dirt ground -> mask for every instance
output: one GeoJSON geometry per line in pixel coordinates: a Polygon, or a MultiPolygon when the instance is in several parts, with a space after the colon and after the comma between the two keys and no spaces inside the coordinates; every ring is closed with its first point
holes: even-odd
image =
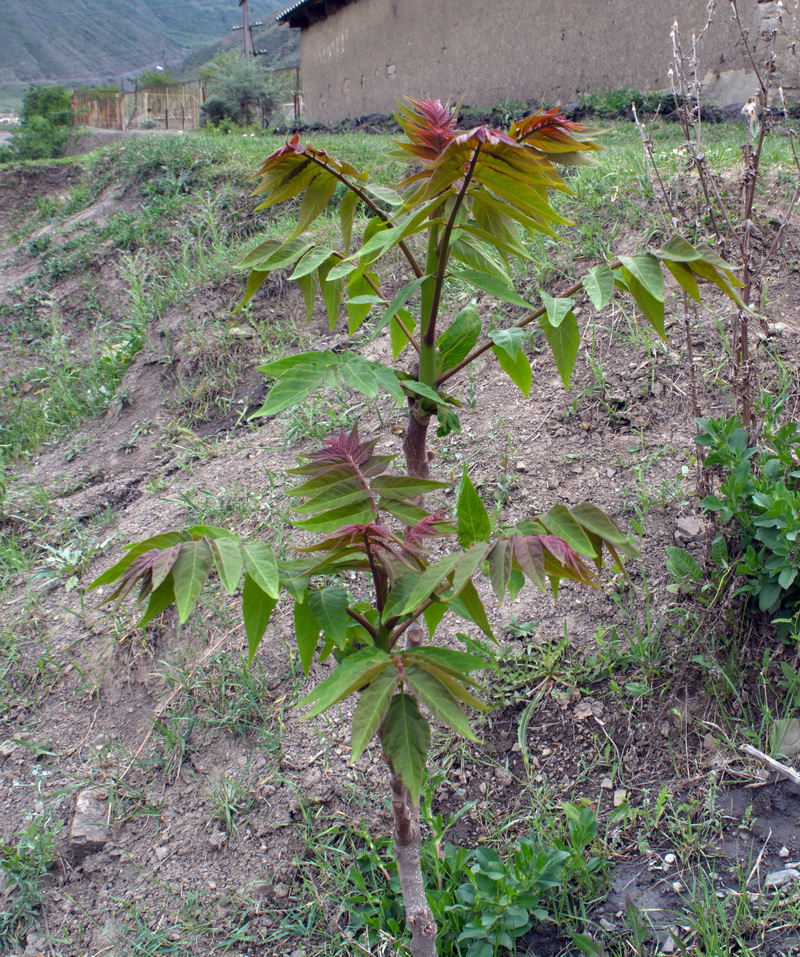
{"type": "MultiPolygon", "coordinates": [[[[293,288],[273,280],[223,342],[197,336],[207,319],[224,317],[242,292],[235,275],[170,308],[133,361],[107,413],[58,445],[46,447],[13,476],[20,526],[37,511],[38,490],[47,490],[54,545],[67,546],[78,531],[115,543],[80,568],[80,586],[66,592],[63,579],[18,580],[6,593],[0,628],[15,636],[15,658],[5,666],[7,689],[0,716],[0,843],[11,843],[33,815],[47,811],[60,828],[40,928],[11,954],[101,955],[238,953],[277,957],[310,953],[308,937],[270,942],[283,916],[303,903],[303,868],[313,827],[350,819],[384,835],[390,823],[383,768],[374,747],[350,769],[345,730],[348,712],[303,723],[292,704],[330,665],[315,665],[307,682],[299,672],[288,610],[278,610],[248,677],[234,599],[211,598],[183,629],[170,611],[140,633],[127,613],[106,613],[83,588],[120,554],[118,545],[200,519],[284,538],[289,532],[281,472],[314,445],[313,433],[358,415],[363,436],[390,422],[381,433],[381,451],[401,452],[403,411],[348,393],[340,416],[317,406],[316,417],[246,421],[267,388],[257,369],[272,331],[303,308],[293,288]],[[237,357],[238,380],[228,408],[185,426],[175,404],[221,347],[237,357]],[[74,839],[76,803],[98,801],[100,836],[88,846],[74,839]]],[[[492,838],[497,821],[515,819],[521,831],[535,792],[551,803],[584,802],[595,810],[613,854],[608,897],[591,905],[590,919],[622,937],[625,913],[632,904],[658,928],[646,952],[658,952],[692,888],[691,851],[663,827],[639,842],[636,821],[664,789],[687,811],[684,831],[691,833],[704,809],[718,824],[703,853],[715,857],[719,889],[732,887],[743,866],[753,868],[751,887],[800,859],[800,795],[736,751],[740,742],[720,726],[719,703],[691,656],[700,652],[707,634],[683,631],[681,605],[666,589],[664,546],[678,544],[706,563],[711,529],[696,505],[689,376],[679,324],[648,357],[623,313],[613,305],[590,332],[590,305],[582,303],[586,330],[572,392],[565,394],[548,353],[531,340],[534,392],[528,402],[487,363],[461,386],[463,437],[441,441],[434,464],[437,477],[457,479],[465,459],[484,498],[512,522],[558,503],[596,502],[627,528],[640,517],[642,559],[631,563],[632,596],[616,605],[607,594],[566,586],[558,602],[527,590],[494,612],[492,623],[507,643],[512,678],[481,725],[482,745],[453,747],[440,735],[432,765],[446,773],[433,804],[444,816],[473,801],[447,839],[470,845],[492,838]],[[590,659],[615,627],[625,644],[643,628],[657,644],[645,691],[620,699],[590,659]],[[526,739],[519,741],[520,716],[534,707],[526,739]]],[[[800,279],[794,265],[798,236],[790,234],[770,284],[761,342],[795,370],[800,350],[800,279]]],[[[119,264],[111,257],[87,276],[61,277],[49,295],[67,319],[71,348],[84,349],[90,332],[79,320],[90,295],[109,314],[123,316],[131,306],[119,264]]],[[[0,228],[9,230],[40,196],[63,194],[83,175],[77,165],[6,175],[0,183],[0,228]]],[[[706,314],[695,331],[703,416],[730,412],[717,322],[706,314]]],[[[31,271],[21,248],[6,247],[0,277],[0,303],[12,311],[29,295],[31,271]]],[[[751,659],[795,660],[766,630],[752,636],[751,659]]],[[[319,314],[301,335],[316,348],[332,348],[343,339],[319,314]]],[[[541,927],[518,953],[558,954],[568,945],[541,927]]],[[[791,926],[764,944],[763,954],[800,952],[800,929],[791,926]]],[[[123,198],[110,191],[86,214],[94,219],[123,198]]],[[[389,357],[388,338],[369,344],[369,358],[389,357]]],[[[768,395],[774,366],[765,354],[759,369],[768,395]]]]}

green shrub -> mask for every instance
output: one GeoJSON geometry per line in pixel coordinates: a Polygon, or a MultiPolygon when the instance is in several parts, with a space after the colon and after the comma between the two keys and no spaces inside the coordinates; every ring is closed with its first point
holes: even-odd
{"type": "MultiPolygon", "coordinates": [[[[735,593],[757,599],[761,612],[796,617],[800,612],[800,564],[798,558],[800,527],[800,469],[796,454],[800,436],[797,424],[790,422],[773,429],[765,428],[758,446],[752,446],[740,420],[736,416],[725,419],[695,420],[702,431],[695,441],[708,449],[705,465],[714,469],[720,478],[719,492],[708,496],[700,503],[705,511],[715,514],[727,529],[728,541],[732,554],[737,557],[737,572],[744,580],[735,593]]],[[[719,535],[711,549],[719,551],[724,546],[719,535]]]]}
{"type": "Polygon", "coordinates": [[[20,116],[21,126],[14,131],[8,148],[0,152],[0,161],[48,159],[55,158],[63,155],[72,135],[71,95],[65,87],[32,86],[25,96],[20,116]]]}

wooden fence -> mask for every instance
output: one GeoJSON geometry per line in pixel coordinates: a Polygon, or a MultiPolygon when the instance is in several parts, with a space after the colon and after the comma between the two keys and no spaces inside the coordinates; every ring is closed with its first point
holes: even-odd
{"type": "Polygon", "coordinates": [[[204,100],[203,86],[198,80],[185,83],[138,89],[128,93],[100,91],[82,91],[72,93],[72,110],[75,124],[98,128],[119,130],[136,129],[179,129],[190,130],[199,127],[201,122],[200,108],[204,100]]]}
{"type": "MultiPolygon", "coordinates": [[[[205,99],[203,84],[199,80],[184,83],[138,89],[132,92],[92,90],[72,92],[72,113],[76,125],[115,130],[142,129],[174,129],[191,130],[201,126],[201,106],[205,99]]],[[[271,84],[276,93],[277,110],[283,122],[299,121],[302,113],[301,75],[298,67],[270,71],[271,84]]],[[[262,119],[262,126],[270,119],[267,112],[262,119]]]]}

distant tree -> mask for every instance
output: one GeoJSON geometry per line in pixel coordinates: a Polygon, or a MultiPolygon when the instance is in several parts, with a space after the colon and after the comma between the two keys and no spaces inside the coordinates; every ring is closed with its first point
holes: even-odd
{"type": "Polygon", "coordinates": [[[266,120],[274,108],[277,97],[267,72],[258,60],[244,57],[235,52],[220,53],[198,70],[198,74],[206,81],[205,86],[210,96],[202,108],[207,120],[215,126],[225,118],[240,125],[249,125],[255,121],[257,112],[266,120]]]}
{"type": "Polygon", "coordinates": [[[160,69],[149,69],[145,70],[138,76],[137,81],[139,88],[145,88],[160,87],[172,85],[178,82],[170,68],[162,68],[160,69]]]}
{"type": "Polygon", "coordinates": [[[62,156],[72,134],[71,94],[64,86],[32,86],[25,95],[20,115],[20,125],[13,133],[8,147],[0,152],[0,163],[17,160],[48,159],[62,156]]]}

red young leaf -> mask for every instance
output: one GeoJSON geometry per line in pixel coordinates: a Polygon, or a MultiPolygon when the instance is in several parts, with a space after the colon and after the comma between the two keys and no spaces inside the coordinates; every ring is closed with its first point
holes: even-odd
{"type": "Polygon", "coordinates": [[[456,113],[438,100],[420,100],[410,97],[405,97],[410,106],[399,104],[398,121],[408,137],[409,143],[399,143],[402,147],[422,160],[434,161],[442,154],[454,137],[457,119],[456,113]]]}

